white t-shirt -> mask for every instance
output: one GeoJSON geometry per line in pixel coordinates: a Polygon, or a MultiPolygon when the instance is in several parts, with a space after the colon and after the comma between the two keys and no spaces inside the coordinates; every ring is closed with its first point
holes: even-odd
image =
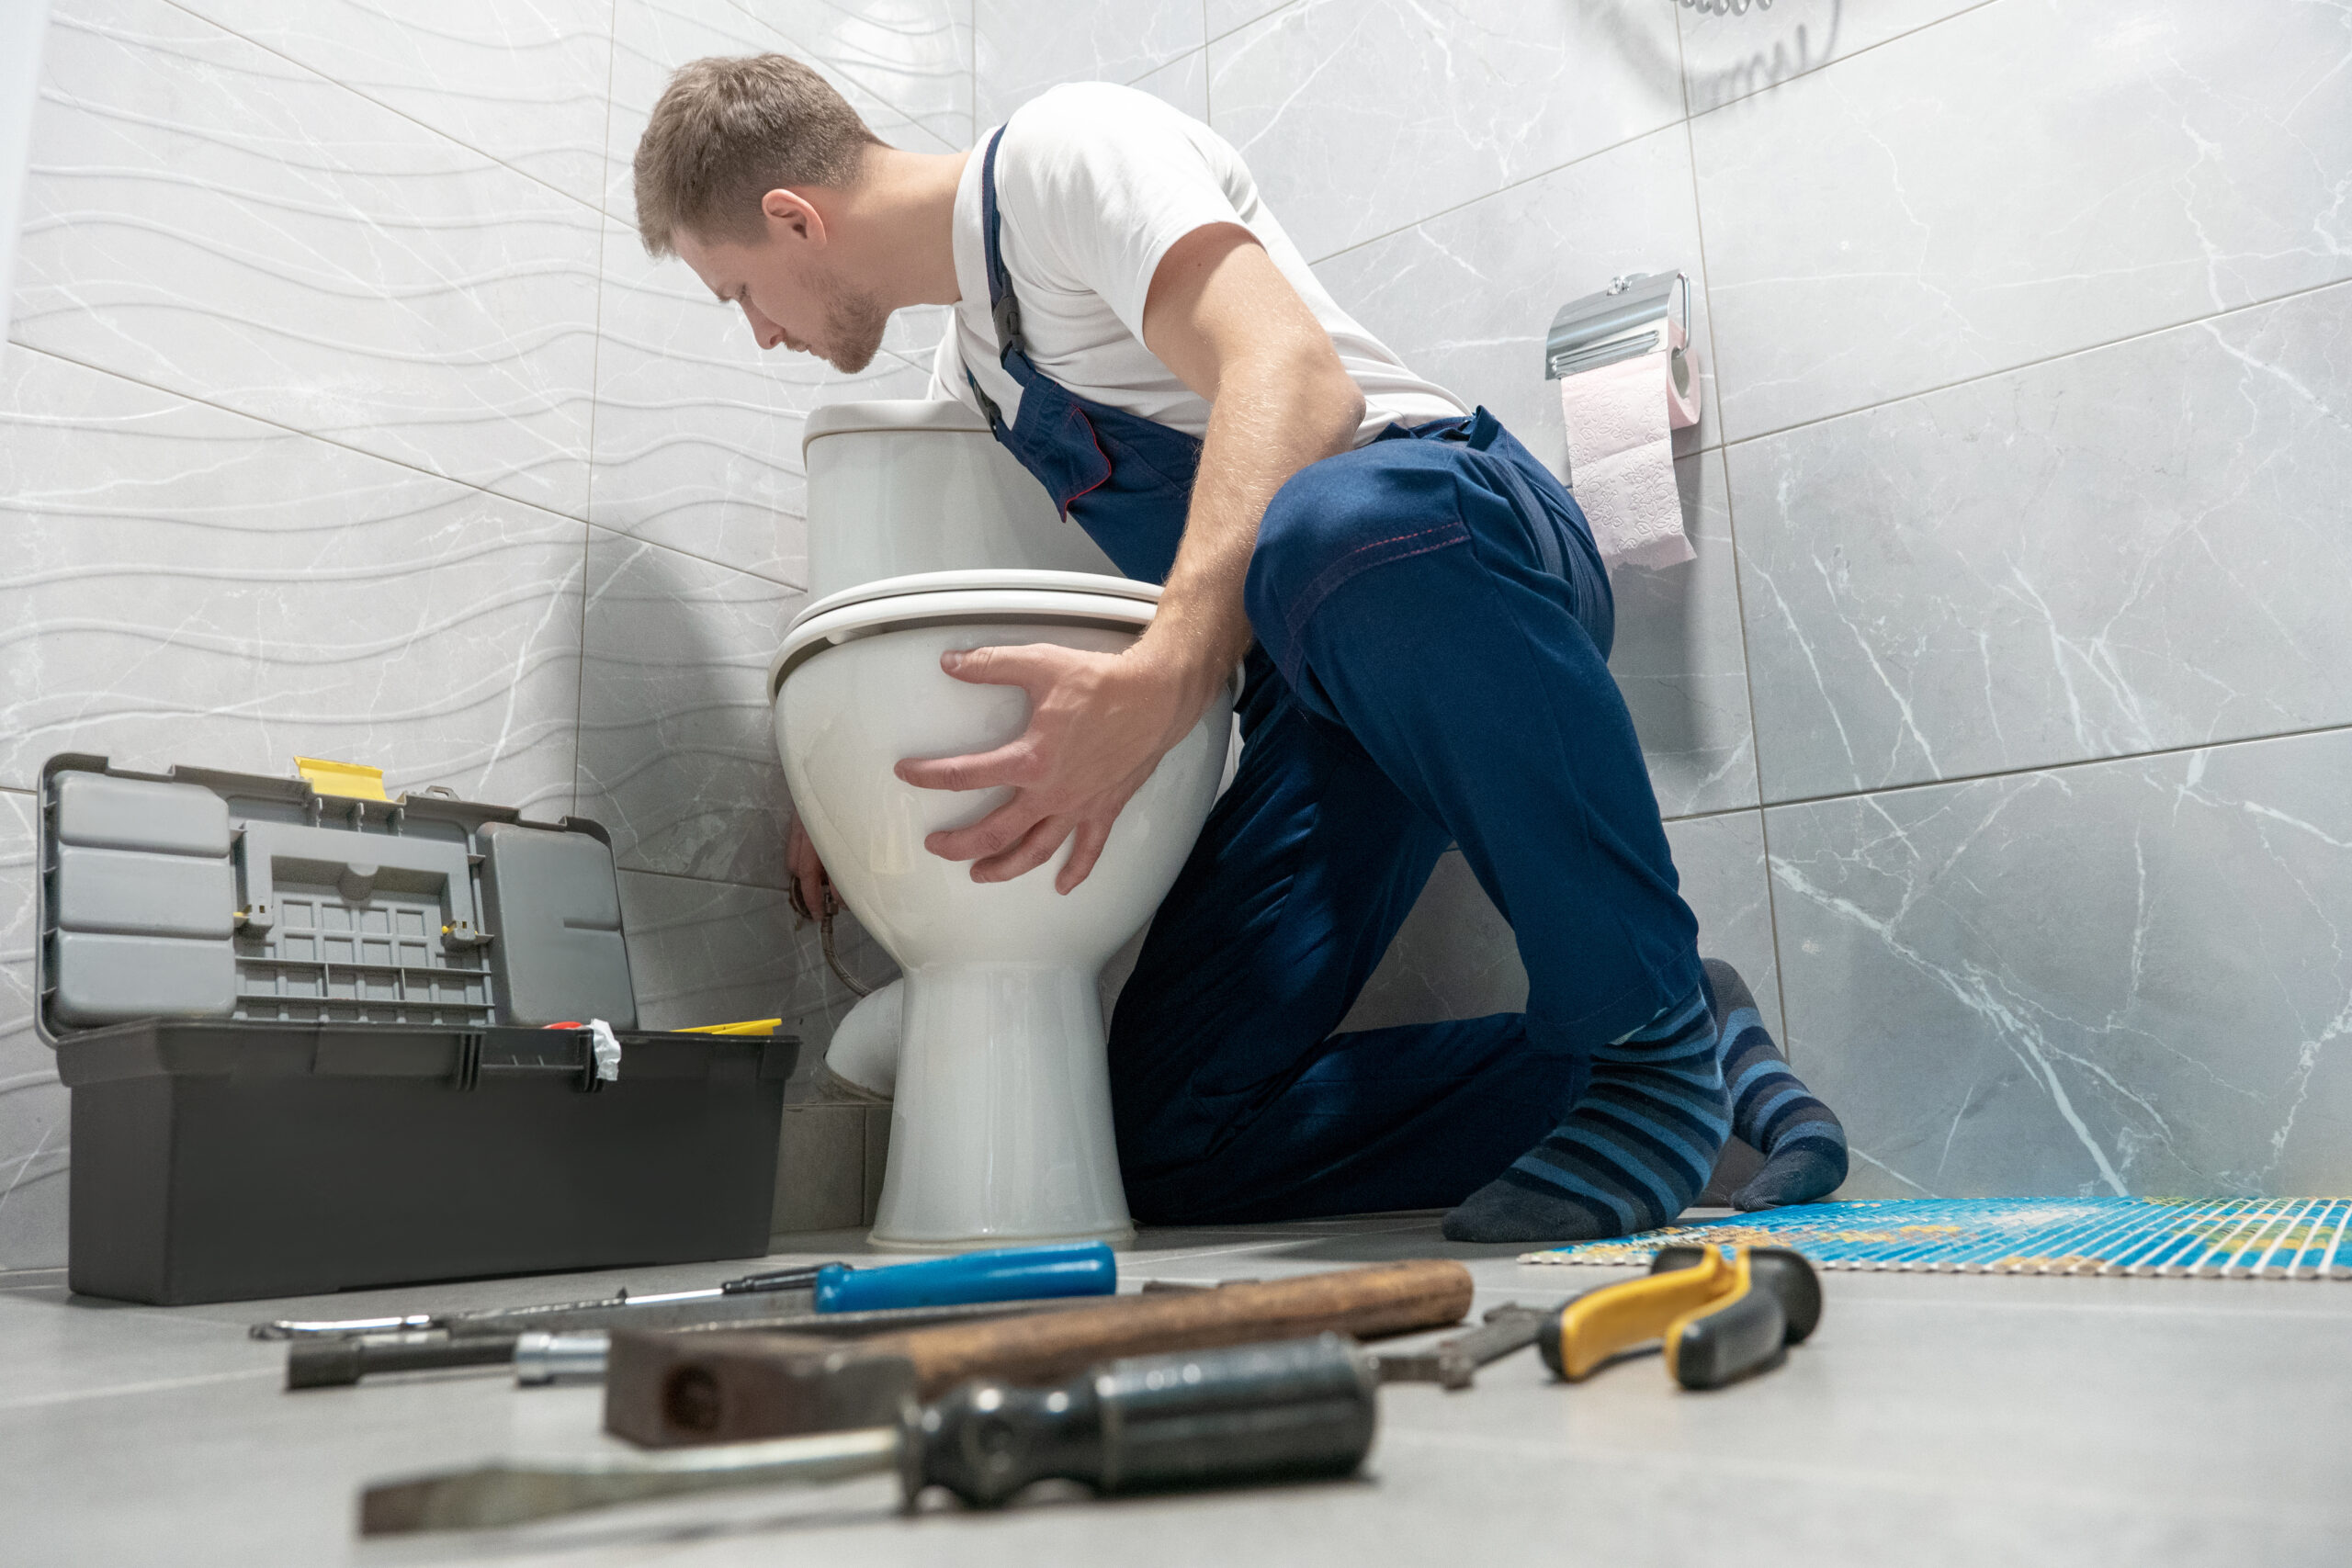
{"type": "MultiPolygon", "coordinates": [[[[1248,228],[1329,333],[1341,363],[1368,404],[1359,446],[1393,422],[1411,423],[1470,412],[1447,390],[1416,376],[1331,299],[1263,202],[1241,157],[1210,129],[1144,92],[1092,82],[1057,86],[1020,108],[1010,119],[995,164],[1001,254],[1019,304],[1026,350],[1038,369],[1076,394],[1199,436],[1205,434],[1210,411],[1142,342],[1143,312],[1159,261],[1179,240],[1203,226],[1237,222],[1248,228]]],[[[1009,423],[1017,416],[1019,388],[1000,366],[990,311],[982,211],[983,135],[967,164],[956,196],[952,243],[961,297],[937,354],[931,394],[978,409],[964,374],[967,365],[1009,423]]]]}

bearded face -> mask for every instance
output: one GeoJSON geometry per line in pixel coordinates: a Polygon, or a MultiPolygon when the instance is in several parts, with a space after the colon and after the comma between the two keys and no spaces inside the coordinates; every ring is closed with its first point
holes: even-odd
{"type": "Polygon", "coordinates": [[[841,372],[854,374],[866,368],[880,349],[890,312],[871,291],[860,288],[842,278],[827,276],[816,289],[824,313],[823,341],[810,345],[813,351],[841,372]]]}

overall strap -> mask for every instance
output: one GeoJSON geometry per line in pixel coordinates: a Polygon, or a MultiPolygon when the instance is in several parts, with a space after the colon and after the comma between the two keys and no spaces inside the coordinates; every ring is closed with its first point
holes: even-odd
{"type": "MultiPolygon", "coordinates": [[[[994,173],[997,154],[1004,129],[1001,126],[990,137],[983,156],[981,200],[985,261],[989,293],[991,321],[999,345],[1000,364],[1019,385],[1027,386],[1029,367],[1021,331],[1020,309],[1001,256],[1001,219],[994,173]]],[[[993,429],[1003,423],[999,406],[979,385],[967,366],[967,380],[993,429]]]]}

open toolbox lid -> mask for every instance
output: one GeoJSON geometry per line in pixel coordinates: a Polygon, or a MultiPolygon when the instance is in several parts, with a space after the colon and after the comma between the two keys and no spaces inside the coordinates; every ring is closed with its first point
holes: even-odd
{"type": "Polygon", "coordinates": [[[103,757],[63,753],[47,761],[40,777],[36,1029],[51,1045],[125,1021],[157,1019],[476,1029],[595,1019],[633,1030],[637,1016],[610,842],[602,827],[583,819],[526,823],[518,811],[431,793],[385,799],[319,789],[307,778],[278,778],[184,766],[159,775],[115,768],[103,757]]]}

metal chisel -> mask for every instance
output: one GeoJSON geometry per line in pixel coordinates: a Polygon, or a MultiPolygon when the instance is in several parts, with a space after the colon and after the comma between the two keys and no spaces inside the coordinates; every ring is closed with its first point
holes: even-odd
{"type": "Polygon", "coordinates": [[[1022,1388],[991,1382],[966,1382],[926,1409],[884,1382],[875,1382],[865,1425],[831,1432],[644,1455],[613,1454],[539,1464],[509,1462],[370,1485],[360,1498],[362,1535],[498,1527],[642,1499],[728,1488],[815,1483],[896,1471],[908,1508],[929,1485],[944,1485],[971,1506],[999,1506],[1035,1481],[1075,1480],[1102,1494],[1349,1475],[1363,1463],[1377,1430],[1377,1379],[1365,1354],[1339,1334],[1309,1338],[1120,1359],[1095,1366],[1057,1388],[1022,1388]]]}

